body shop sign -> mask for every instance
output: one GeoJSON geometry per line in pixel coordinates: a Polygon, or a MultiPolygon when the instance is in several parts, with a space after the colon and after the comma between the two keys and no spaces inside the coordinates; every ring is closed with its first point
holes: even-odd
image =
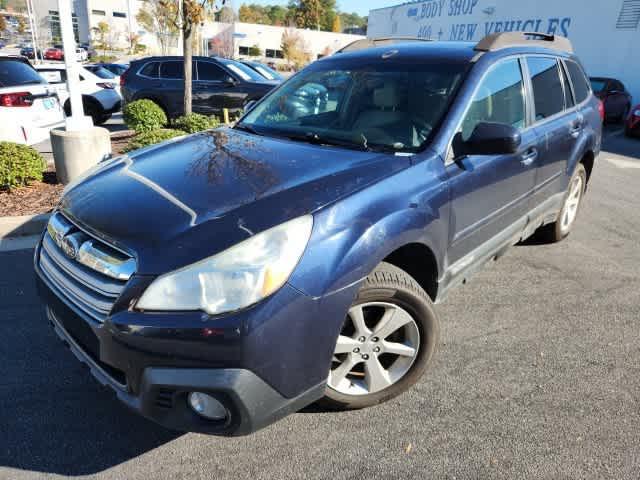
{"type": "MultiPolygon", "coordinates": [[[[527,5],[520,2],[493,0],[432,0],[420,3],[406,4],[392,9],[391,19],[389,19],[389,9],[370,12],[369,33],[371,37],[390,35],[414,35],[420,38],[435,40],[468,41],[478,41],[488,34],[512,31],[531,31],[550,34],[556,34],[569,37],[572,19],[568,16],[558,16],[546,17],[519,15],[501,15],[501,11],[513,10],[523,12],[529,9],[527,5]],[[514,3],[518,4],[514,10],[514,3]]],[[[533,3],[534,10],[540,11],[533,3]]]]}

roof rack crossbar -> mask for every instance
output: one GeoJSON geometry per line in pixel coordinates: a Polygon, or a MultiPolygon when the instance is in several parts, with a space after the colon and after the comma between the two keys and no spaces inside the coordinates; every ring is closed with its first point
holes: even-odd
{"type": "Polygon", "coordinates": [[[385,37],[365,38],[357,40],[338,50],[336,53],[340,53],[361,50],[369,48],[373,48],[379,46],[391,45],[395,43],[408,42],[431,42],[434,40],[411,36],[394,36],[392,37],[385,37]]]}
{"type": "Polygon", "coordinates": [[[487,52],[494,51],[506,48],[520,46],[536,46],[570,53],[574,52],[572,44],[568,38],[562,36],[537,32],[503,32],[488,35],[481,40],[475,47],[475,51],[487,52]]]}

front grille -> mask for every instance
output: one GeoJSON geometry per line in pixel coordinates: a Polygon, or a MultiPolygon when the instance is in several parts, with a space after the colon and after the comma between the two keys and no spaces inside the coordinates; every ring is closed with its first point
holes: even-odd
{"type": "MultiPolygon", "coordinates": [[[[48,233],[44,236],[40,253],[39,264],[41,270],[44,275],[70,303],[96,321],[102,323],[109,314],[116,300],[124,289],[127,279],[120,279],[114,278],[80,263],[72,252],[73,258],[52,238],[51,227],[48,233]]],[[[82,236],[83,241],[94,249],[98,248],[107,251],[113,251],[110,247],[82,232],[57,212],[49,223],[65,224],[64,236],[59,236],[58,240],[82,236]]]]}

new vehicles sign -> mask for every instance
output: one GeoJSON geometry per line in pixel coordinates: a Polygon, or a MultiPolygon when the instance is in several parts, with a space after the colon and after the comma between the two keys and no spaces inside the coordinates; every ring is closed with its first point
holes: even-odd
{"type": "Polygon", "coordinates": [[[431,0],[420,2],[415,2],[369,11],[368,36],[372,38],[396,36],[410,36],[433,40],[477,42],[488,34],[511,31],[532,31],[569,37],[591,76],[613,77],[622,80],[637,100],[640,96],[640,70],[634,67],[635,46],[640,44],[640,0],[610,0],[605,2],[598,0],[538,0],[534,2],[527,2],[508,0],[431,0]]]}

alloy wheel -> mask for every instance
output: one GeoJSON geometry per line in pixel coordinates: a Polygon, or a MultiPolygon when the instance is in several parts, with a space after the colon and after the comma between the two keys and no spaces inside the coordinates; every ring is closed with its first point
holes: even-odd
{"type": "Polygon", "coordinates": [[[417,356],[420,344],[420,333],[416,322],[409,312],[398,305],[384,302],[368,302],[351,307],[348,313],[347,320],[338,338],[328,380],[328,387],[347,395],[365,395],[381,391],[396,383],[409,371],[417,356]]]}
{"type": "Polygon", "coordinates": [[[573,180],[570,187],[569,194],[566,200],[562,213],[561,224],[561,228],[563,232],[568,232],[575,221],[578,211],[583,192],[583,180],[582,176],[578,175],[573,180]]]}

